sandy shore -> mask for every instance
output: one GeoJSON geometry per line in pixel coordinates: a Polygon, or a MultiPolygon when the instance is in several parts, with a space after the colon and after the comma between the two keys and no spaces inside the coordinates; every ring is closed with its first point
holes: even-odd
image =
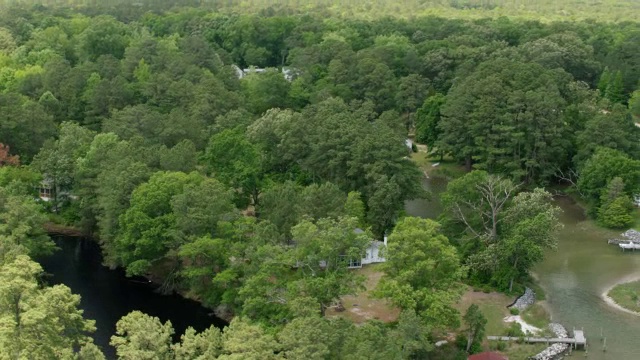
{"type": "Polygon", "coordinates": [[[614,308],[624,312],[638,316],[640,316],[640,313],[630,310],[621,306],[614,301],[608,294],[615,286],[629,282],[640,281],[640,275],[635,275],[632,277],[628,277],[624,278],[618,282],[607,288],[601,295],[606,304],[614,308]]]}
{"type": "Polygon", "coordinates": [[[524,321],[520,316],[521,315],[514,315],[506,317],[502,320],[506,323],[517,322],[521,327],[522,331],[526,334],[533,335],[538,334],[543,331],[542,330],[524,321]]]}

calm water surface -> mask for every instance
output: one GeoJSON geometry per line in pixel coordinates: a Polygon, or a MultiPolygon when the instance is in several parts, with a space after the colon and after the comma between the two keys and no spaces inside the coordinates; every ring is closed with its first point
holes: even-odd
{"type": "Polygon", "coordinates": [[[226,325],[223,321],[211,315],[211,310],[204,308],[195,302],[176,295],[166,296],[155,293],[154,287],[143,281],[135,281],[125,276],[122,270],[111,270],[101,265],[102,259],[99,246],[92,241],[75,238],[60,237],[55,239],[57,244],[61,249],[50,257],[39,260],[46,272],[52,275],[46,280],[50,284],[64,284],[70,287],[73,293],[81,295],[81,307],[86,318],[96,320],[97,330],[94,334],[94,342],[101,347],[108,359],[115,359],[115,351],[109,344],[109,339],[115,332],[115,323],[123,316],[134,310],[139,310],[150,315],[158,317],[163,322],[170,320],[175,330],[174,341],[190,326],[201,332],[212,325],[219,327],[226,325]]]}
{"type": "Polygon", "coordinates": [[[544,261],[534,269],[542,286],[547,292],[547,301],[554,321],[560,322],[568,328],[583,328],[590,344],[587,359],[634,360],[640,359],[640,317],[611,308],[602,300],[602,294],[609,288],[618,282],[640,276],[640,252],[621,252],[617,246],[607,244],[607,238],[617,237],[619,233],[597,228],[592,222],[586,221],[582,209],[567,198],[559,198],[556,203],[564,210],[562,217],[564,228],[561,232],[557,251],[548,252],[544,261]],[[601,331],[606,338],[607,352],[602,352],[601,331]]]}
{"type": "MultiPolygon", "coordinates": [[[[606,244],[608,238],[617,237],[619,233],[598,228],[592,222],[587,220],[582,209],[568,198],[562,197],[556,200],[557,205],[563,210],[561,221],[564,226],[560,234],[558,250],[547,253],[544,261],[533,269],[542,287],[546,290],[548,307],[554,321],[562,324],[570,330],[574,327],[583,328],[590,344],[587,354],[580,352],[572,357],[576,357],[597,360],[640,360],[640,317],[614,309],[607,305],[602,298],[602,294],[613,285],[621,281],[640,277],[640,252],[622,252],[615,246],[606,244]],[[606,339],[607,351],[602,352],[601,330],[606,339]]],[[[435,195],[431,200],[414,200],[406,203],[406,210],[409,215],[431,218],[436,218],[442,209],[437,195],[446,188],[446,181],[441,178],[424,179],[424,187],[435,195]]]]}

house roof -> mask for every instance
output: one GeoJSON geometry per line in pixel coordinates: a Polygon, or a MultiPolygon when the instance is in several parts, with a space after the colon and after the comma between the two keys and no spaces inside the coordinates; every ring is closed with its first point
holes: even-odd
{"type": "Polygon", "coordinates": [[[478,354],[470,355],[467,360],[508,360],[508,358],[498,353],[494,352],[484,352],[478,354]]]}

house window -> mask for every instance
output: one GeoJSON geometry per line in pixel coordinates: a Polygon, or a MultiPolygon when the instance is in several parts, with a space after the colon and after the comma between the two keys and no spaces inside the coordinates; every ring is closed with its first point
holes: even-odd
{"type": "Polygon", "coordinates": [[[353,259],[349,261],[349,267],[362,267],[361,260],[353,260],[353,259]]]}
{"type": "Polygon", "coordinates": [[[40,197],[44,198],[48,198],[51,197],[51,189],[49,188],[41,187],[39,193],[40,191],[40,197]]]}

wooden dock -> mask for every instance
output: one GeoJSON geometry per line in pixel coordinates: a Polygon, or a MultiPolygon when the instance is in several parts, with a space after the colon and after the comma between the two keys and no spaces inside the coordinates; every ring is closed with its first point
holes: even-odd
{"type": "Polygon", "coordinates": [[[548,344],[563,343],[569,344],[576,348],[580,346],[584,348],[586,344],[586,339],[582,330],[574,330],[574,338],[552,338],[530,337],[519,337],[497,336],[487,336],[488,340],[503,341],[523,341],[529,343],[544,343],[548,344]]]}

